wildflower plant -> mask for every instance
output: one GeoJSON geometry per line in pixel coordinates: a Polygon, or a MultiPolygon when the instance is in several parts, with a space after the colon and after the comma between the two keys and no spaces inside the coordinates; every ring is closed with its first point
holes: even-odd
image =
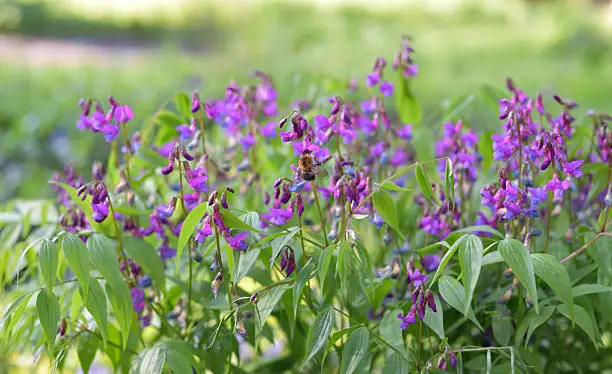
{"type": "Polygon", "coordinates": [[[84,176],[69,166],[50,179],[58,199],[52,203],[11,203],[2,215],[1,237],[15,252],[3,252],[2,281],[10,299],[0,324],[3,345],[11,351],[32,352],[36,360],[46,356],[55,370],[80,368],[88,373],[94,361],[105,360],[118,372],[367,372],[398,373],[493,368],[502,372],[552,372],[582,365],[566,355],[566,341],[580,341],[581,356],[594,357],[605,347],[601,336],[610,332],[612,271],[610,267],[612,175],[610,116],[592,111],[582,118],[576,103],[556,96],[545,107],[542,95],[529,96],[508,80],[508,94],[499,104],[499,129],[490,139],[457,110],[429,124],[410,86],[419,74],[410,40],[405,39],[390,65],[384,57],[376,58],[370,74],[316,100],[286,101],[271,76],[257,70],[248,84],[233,82],[216,99],[180,93],[149,119],[109,96],[107,106],[95,99],[82,99],[75,114],[78,130],[100,133],[100,143],[108,143],[109,157],[84,176]],[[299,157],[309,157],[325,174],[308,170],[299,157]],[[421,154],[423,139],[428,139],[435,154],[421,154]],[[564,340],[556,339],[557,329],[564,329],[564,340]]]}

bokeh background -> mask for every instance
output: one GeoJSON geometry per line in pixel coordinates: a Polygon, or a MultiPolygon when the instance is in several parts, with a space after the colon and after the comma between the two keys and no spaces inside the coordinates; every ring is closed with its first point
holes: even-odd
{"type": "MultiPolygon", "coordinates": [[[[220,96],[231,78],[244,82],[255,68],[272,74],[284,103],[317,97],[318,93],[357,78],[361,85],[376,56],[391,56],[398,48],[402,34],[412,36],[420,71],[414,89],[425,109],[424,123],[437,124],[435,114],[440,105],[476,95],[500,96],[508,75],[529,93],[540,91],[549,96],[554,93],[577,100],[583,109],[609,110],[612,104],[612,7],[609,1],[429,0],[318,0],[310,1],[218,0],[0,0],[0,203],[15,197],[39,198],[53,195],[47,184],[52,172],[70,161],[79,171],[87,171],[93,159],[103,159],[108,147],[101,137],[75,130],[79,99],[87,96],[104,100],[109,94],[134,108],[135,118],[131,125],[138,127],[178,91],[198,89],[203,97],[220,96]]],[[[490,112],[474,117],[473,127],[496,128],[500,124],[490,112]]]]}

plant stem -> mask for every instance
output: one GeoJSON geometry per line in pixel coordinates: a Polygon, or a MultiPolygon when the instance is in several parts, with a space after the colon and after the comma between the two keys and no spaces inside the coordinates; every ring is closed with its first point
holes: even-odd
{"type": "Polygon", "coordinates": [[[420,369],[421,355],[422,335],[422,322],[419,318],[418,323],[418,338],[417,345],[418,343],[417,361],[417,365],[416,363],[417,369],[420,369]]]}
{"type": "Polygon", "coordinates": [[[321,209],[318,196],[318,192],[316,186],[315,181],[312,181],[311,184],[316,204],[319,214],[322,232],[323,232],[323,236],[326,248],[328,245],[329,247],[326,230],[324,216],[321,209]]]}
{"type": "Polygon", "coordinates": [[[201,141],[202,151],[205,156],[207,154],[206,150],[205,141],[205,125],[203,113],[204,109],[204,105],[200,104],[199,116],[199,120],[201,137],[201,141]]]}
{"type": "MultiPolygon", "coordinates": [[[[306,253],[304,239],[303,235],[300,235],[301,246],[302,248],[302,259],[304,263],[305,261],[305,255],[306,253]]],[[[298,225],[300,230],[300,234],[302,233],[303,226],[302,223],[302,219],[300,214],[298,214],[298,225]]]]}
{"type": "Polygon", "coordinates": [[[190,246],[188,259],[189,265],[189,271],[188,286],[187,303],[186,308],[185,325],[189,327],[190,307],[192,296],[192,285],[193,271],[193,267],[191,255],[191,251],[193,250],[193,244],[190,246]]]}
{"type": "Polygon", "coordinates": [[[590,240],[581,247],[573,252],[569,255],[560,261],[560,263],[563,263],[575,257],[581,253],[597,240],[601,237],[604,236],[612,237],[612,232],[601,232],[597,234],[590,240]]]}
{"type": "MultiPolygon", "coordinates": [[[[607,187],[608,185],[606,196],[607,197],[612,194],[612,157],[611,158],[610,156],[609,161],[607,180],[607,187]]],[[[607,205],[607,206],[605,210],[605,215],[603,223],[600,228],[600,232],[604,232],[606,229],[608,221],[610,210],[611,205],[607,205]]]]}
{"type": "Polygon", "coordinates": [[[545,253],[548,254],[549,244],[550,231],[551,227],[550,228],[551,222],[550,224],[553,205],[553,193],[552,191],[548,191],[548,200],[547,219],[547,223],[545,241],[545,253]]]}
{"type": "Polygon", "coordinates": [[[121,126],[123,133],[126,150],[125,154],[126,162],[126,176],[129,182],[131,180],[130,173],[129,165],[130,163],[130,158],[131,146],[127,131],[126,124],[122,124],[121,126]]]}

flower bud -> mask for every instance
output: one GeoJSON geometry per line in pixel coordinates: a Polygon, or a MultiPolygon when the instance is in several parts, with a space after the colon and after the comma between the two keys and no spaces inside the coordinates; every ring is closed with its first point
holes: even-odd
{"type": "Polygon", "coordinates": [[[219,272],[211,284],[212,291],[215,298],[218,296],[218,293],[221,287],[223,279],[223,276],[222,271],[219,271],[219,272]]]}
{"type": "Polygon", "coordinates": [[[192,113],[196,113],[200,110],[201,106],[200,98],[198,92],[196,91],[195,90],[192,94],[192,104],[191,111],[192,113]]]}
{"type": "Polygon", "coordinates": [[[250,296],[250,302],[255,303],[257,303],[258,294],[259,293],[255,292],[250,296]]]}
{"type": "Polygon", "coordinates": [[[226,194],[224,191],[221,195],[221,203],[224,208],[227,209],[229,208],[229,206],[226,199],[226,194]]]}
{"type": "Polygon", "coordinates": [[[227,186],[226,189],[227,191],[233,194],[234,193],[236,192],[234,190],[231,186],[227,186]]]}

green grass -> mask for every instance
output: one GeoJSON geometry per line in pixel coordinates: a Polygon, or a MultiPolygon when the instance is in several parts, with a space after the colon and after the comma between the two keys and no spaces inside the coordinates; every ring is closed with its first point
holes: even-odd
{"type": "MultiPolygon", "coordinates": [[[[413,6],[394,10],[383,9],[373,13],[360,7],[315,8],[307,5],[268,3],[231,8],[214,8],[209,4],[202,19],[215,19],[214,32],[207,33],[204,26],[197,28],[191,38],[200,39],[208,51],[200,53],[183,53],[172,41],[166,41],[163,50],[148,53],[136,62],[129,64],[114,58],[99,66],[69,67],[30,67],[6,63],[0,64],[0,96],[4,99],[0,109],[0,201],[13,196],[31,197],[52,195],[44,183],[68,159],[85,172],[93,159],[105,157],[106,145],[101,137],[75,131],[74,124],[78,114],[77,101],[83,97],[104,98],[110,94],[135,108],[137,126],[149,119],[157,107],[179,90],[199,89],[203,96],[221,96],[225,85],[233,78],[240,82],[246,81],[253,68],[273,74],[285,105],[295,99],[313,97],[321,84],[329,84],[332,79],[357,78],[362,83],[376,56],[391,57],[398,48],[401,35],[407,34],[413,38],[420,71],[414,89],[424,106],[430,110],[443,101],[475,92],[485,83],[502,88],[506,77],[513,77],[518,85],[530,93],[540,91],[549,96],[554,93],[577,100],[583,108],[607,109],[612,82],[601,77],[612,76],[612,56],[608,51],[611,40],[593,26],[600,15],[595,9],[547,4],[529,8],[512,1],[501,10],[484,10],[470,5],[451,12],[439,12],[413,6]],[[59,131],[67,131],[69,146],[49,143],[48,138],[59,131]]],[[[474,124],[483,128],[497,125],[497,119],[490,117],[491,124],[474,124]]]]}

